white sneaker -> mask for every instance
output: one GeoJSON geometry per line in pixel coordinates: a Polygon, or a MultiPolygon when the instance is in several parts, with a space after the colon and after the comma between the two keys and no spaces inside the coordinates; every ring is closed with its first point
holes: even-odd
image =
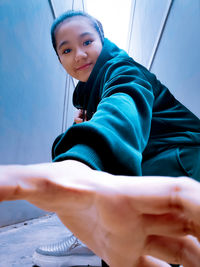
{"type": "Polygon", "coordinates": [[[88,248],[82,243],[73,235],[71,235],[63,240],[63,241],[57,243],[46,245],[41,246],[37,248],[33,255],[33,261],[35,265],[35,266],[44,267],[53,267],[86,266],[93,266],[97,267],[101,266],[101,259],[98,257],[88,248]]]}

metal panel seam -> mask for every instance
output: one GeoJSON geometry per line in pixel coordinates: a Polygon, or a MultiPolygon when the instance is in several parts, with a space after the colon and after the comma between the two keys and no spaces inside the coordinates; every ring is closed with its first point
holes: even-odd
{"type": "Polygon", "coordinates": [[[130,53],[130,48],[132,35],[133,25],[134,18],[136,5],[136,0],[134,0],[134,5],[133,4],[133,0],[132,0],[132,4],[133,6],[131,6],[131,8],[133,11],[132,16],[130,18],[130,27],[129,34],[128,49],[128,53],[130,53]]]}
{"type": "Polygon", "coordinates": [[[56,18],[55,9],[54,5],[53,4],[52,0],[48,0],[52,14],[54,19],[56,18]]]}
{"type": "Polygon", "coordinates": [[[66,78],[65,86],[64,97],[63,111],[62,126],[62,132],[64,132],[66,128],[66,120],[67,114],[66,116],[68,109],[68,101],[67,101],[69,97],[69,76],[67,73],[66,78]],[[67,92],[67,86],[68,88],[68,95],[67,92]]]}
{"type": "Polygon", "coordinates": [[[151,70],[155,57],[156,54],[162,37],[167,21],[173,4],[174,0],[170,0],[168,8],[166,9],[166,13],[164,17],[163,22],[162,21],[160,29],[157,40],[155,42],[153,49],[153,51],[150,58],[147,68],[150,70],[151,70]]]}

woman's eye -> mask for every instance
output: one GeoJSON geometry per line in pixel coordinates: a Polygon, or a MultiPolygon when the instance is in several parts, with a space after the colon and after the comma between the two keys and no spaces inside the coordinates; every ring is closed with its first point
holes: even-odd
{"type": "Polygon", "coordinates": [[[90,40],[85,41],[84,44],[83,42],[84,46],[86,46],[92,43],[92,41],[90,40]]]}
{"type": "Polygon", "coordinates": [[[62,52],[65,54],[67,54],[71,52],[71,49],[66,49],[62,52]]]}

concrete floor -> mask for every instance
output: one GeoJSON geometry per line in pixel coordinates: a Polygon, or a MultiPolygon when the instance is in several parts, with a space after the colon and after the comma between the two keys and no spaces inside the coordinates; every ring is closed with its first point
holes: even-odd
{"type": "Polygon", "coordinates": [[[29,267],[33,266],[32,256],[36,248],[37,247],[43,244],[47,244],[60,241],[70,233],[63,225],[55,214],[51,214],[40,218],[9,226],[0,228],[0,267],[29,267]]]}

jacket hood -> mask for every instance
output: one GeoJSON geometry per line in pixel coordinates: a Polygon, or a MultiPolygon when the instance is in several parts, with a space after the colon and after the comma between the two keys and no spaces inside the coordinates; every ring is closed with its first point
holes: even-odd
{"type": "Polygon", "coordinates": [[[73,94],[73,104],[76,108],[81,109],[87,109],[87,107],[89,96],[95,80],[96,80],[98,75],[101,71],[102,69],[108,61],[118,56],[128,56],[128,54],[123,50],[119,48],[113,43],[106,38],[105,37],[102,50],[99,56],[93,69],[87,82],[81,82],[79,81],[77,85],[73,94]]]}

